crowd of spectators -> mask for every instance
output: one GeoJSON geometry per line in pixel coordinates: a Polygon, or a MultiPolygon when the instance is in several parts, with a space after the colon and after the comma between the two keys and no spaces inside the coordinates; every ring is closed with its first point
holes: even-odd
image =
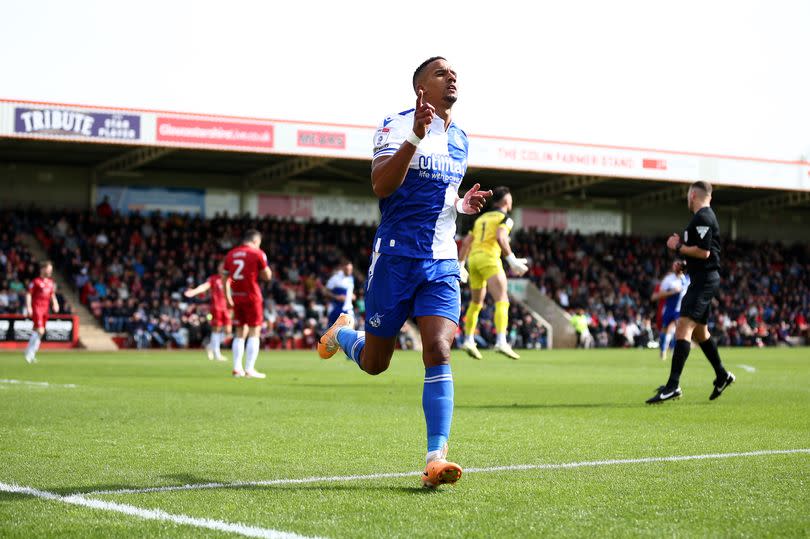
{"type": "MultiPolygon", "coordinates": [[[[39,266],[40,260],[36,260],[21,240],[21,234],[28,230],[28,223],[24,216],[11,212],[0,212],[0,314],[21,314],[26,306],[25,299],[28,283],[39,275],[39,266]]],[[[61,313],[70,313],[70,306],[57,291],[57,296],[61,313]]]]}
{"type": "MultiPolygon", "coordinates": [[[[512,244],[515,251],[531,259],[528,276],[542,290],[557,301],[560,306],[572,312],[582,309],[589,319],[589,327],[595,346],[645,346],[655,338],[657,306],[650,298],[656,285],[669,270],[672,258],[665,246],[665,238],[646,238],[635,236],[600,234],[585,236],[579,234],[532,230],[513,233],[512,244]]],[[[721,289],[710,320],[710,329],[721,345],[759,346],[793,342],[796,337],[809,339],[807,315],[810,311],[810,249],[808,244],[785,245],[775,242],[755,242],[724,240],[721,253],[721,289]]]]}
{"type": "MultiPolygon", "coordinates": [[[[204,218],[187,216],[125,215],[96,212],[25,214],[25,222],[18,222],[20,213],[3,212],[0,236],[0,312],[19,312],[25,285],[37,269],[11,231],[31,226],[60,271],[73,281],[83,303],[89,306],[108,332],[127,335],[128,345],[140,347],[200,346],[209,333],[207,299],[187,300],[181,292],[200,283],[216,271],[217,264],[248,227],[260,230],[274,275],[272,282],[263,284],[266,323],[262,333],[263,346],[275,348],[314,347],[326,325],[329,298],[323,287],[343,254],[355,265],[355,315],[362,327],[364,311],[363,286],[375,228],[351,223],[299,222],[267,218],[204,218]]],[[[610,234],[583,235],[554,231],[523,230],[513,232],[512,244],[516,252],[530,259],[529,279],[567,311],[585,313],[594,347],[645,346],[656,339],[656,304],[649,299],[656,285],[669,269],[671,258],[662,239],[610,234]]],[[[722,288],[709,325],[720,344],[742,346],[790,343],[793,337],[808,337],[810,255],[807,243],[788,246],[770,242],[725,241],[722,247],[722,288]]],[[[522,304],[514,301],[510,309],[509,341],[515,348],[544,348],[549,343],[545,329],[522,304]]],[[[493,307],[489,299],[480,315],[478,342],[482,348],[494,344],[493,307]]],[[[462,311],[469,301],[468,288],[462,288],[462,311]]]]}
{"type": "MultiPolygon", "coordinates": [[[[373,228],[343,223],[300,223],[289,220],[216,218],[208,220],[198,217],[175,215],[166,217],[116,214],[104,216],[89,211],[49,216],[42,224],[40,236],[57,266],[75,284],[82,302],[89,306],[107,331],[128,334],[130,345],[140,347],[199,346],[208,335],[208,304],[205,298],[190,300],[181,295],[183,291],[204,281],[217,270],[217,266],[229,249],[236,245],[244,230],[254,227],[263,233],[262,247],[267,253],[275,279],[261,284],[265,303],[265,326],[262,332],[262,345],[275,348],[289,348],[314,345],[326,326],[328,298],[323,287],[344,253],[351,258],[358,270],[355,277],[362,284],[372,242],[373,228]]],[[[357,317],[363,314],[362,286],[357,286],[357,317]]]]}
{"type": "MultiPolygon", "coordinates": [[[[506,339],[513,348],[524,349],[536,349],[547,348],[549,344],[547,330],[522,303],[512,301],[509,307],[509,325],[506,339]]],[[[497,334],[494,322],[494,315],[495,305],[491,298],[487,295],[482,309],[479,314],[478,334],[474,337],[479,348],[492,348],[495,343],[497,334]]],[[[462,287],[462,320],[470,301],[470,292],[468,287],[462,287]]],[[[463,324],[457,329],[456,338],[456,344],[459,348],[463,343],[463,324]]]]}

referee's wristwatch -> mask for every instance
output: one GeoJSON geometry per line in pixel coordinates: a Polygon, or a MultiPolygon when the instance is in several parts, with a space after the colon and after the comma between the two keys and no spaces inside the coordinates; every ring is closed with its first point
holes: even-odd
{"type": "Polygon", "coordinates": [[[683,242],[679,242],[676,246],[674,250],[674,251],[677,255],[681,255],[681,253],[680,251],[684,244],[683,242]]]}

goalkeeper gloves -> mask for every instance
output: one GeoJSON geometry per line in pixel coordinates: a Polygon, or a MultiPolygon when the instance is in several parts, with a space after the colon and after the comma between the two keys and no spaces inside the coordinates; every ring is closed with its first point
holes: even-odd
{"type": "Polygon", "coordinates": [[[525,258],[518,258],[511,252],[505,259],[510,268],[513,272],[519,276],[525,274],[528,270],[528,260],[525,258]]]}
{"type": "Polygon", "coordinates": [[[465,264],[466,263],[462,261],[458,261],[460,275],[460,279],[461,283],[467,283],[469,276],[468,270],[466,270],[465,264]]]}

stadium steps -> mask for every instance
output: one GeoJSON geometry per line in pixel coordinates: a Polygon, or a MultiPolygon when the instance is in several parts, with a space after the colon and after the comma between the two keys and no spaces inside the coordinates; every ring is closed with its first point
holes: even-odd
{"type": "MultiPolygon", "coordinates": [[[[79,316],[79,346],[91,351],[114,351],[119,349],[109,334],[103,328],[87,307],[81,304],[79,297],[71,283],[58,271],[54,269],[53,277],[57,285],[58,292],[70,303],[74,313],[79,316]]],[[[34,236],[29,234],[21,234],[21,241],[37,260],[45,260],[49,257],[42,246],[34,236]]]]}
{"type": "Polygon", "coordinates": [[[553,348],[576,348],[577,344],[577,334],[570,322],[571,316],[563,309],[551,298],[542,292],[530,281],[526,280],[525,291],[525,297],[521,300],[528,308],[536,313],[551,325],[553,332],[553,348]]]}

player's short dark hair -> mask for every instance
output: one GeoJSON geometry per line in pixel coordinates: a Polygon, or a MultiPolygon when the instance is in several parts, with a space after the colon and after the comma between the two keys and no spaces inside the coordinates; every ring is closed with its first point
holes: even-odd
{"type": "Polygon", "coordinates": [[[702,191],[708,195],[712,195],[712,187],[710,183],[706,181],[695,181],[690,187],[690,189],[696,189],[702,191]]]}
{"type": "Polygon", "coordinates": [[[49,266],[53,266],[53,264],[51,260],[47,259],[45,260],[40,261],[39,266],[40,271],[46,267],[49,266]]]}
{"type": "Polygon", "coordinates": [[[493,194],[491,200],[492,206],[497,205],[504,199],[506,195],[510,193],[509,187],[504,186],[499,186],[493,189],[493,194]]]}
{"type": "Polygon", "coordinates": [[[255,229],[249,229],[243,234],[242,243],[248,243],[252,241],[257,237],[261,237],[261,233],[255,229]]]}
{"type": "Polygon", "coordinates": [[[433,56],[422,62],[416,69],[413,74],[412,80],[412,84],[415,91],[417,86],[417,79],[428,65],[433,62],[437,60],[446,60],[446,58],[439,56],[433,56]]]}

